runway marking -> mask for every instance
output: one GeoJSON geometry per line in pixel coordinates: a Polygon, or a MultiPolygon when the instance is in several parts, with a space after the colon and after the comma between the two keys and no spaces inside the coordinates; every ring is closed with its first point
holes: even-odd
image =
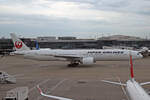
{"type": "MultiPolygon", "coordinates": [[[[41,82],[38,84],[36,85],[41,85],[49,81],[50,80],[52,79],[48,79],[46,80],[45,80],[41,82]]],[[[29,93],[30,92],[36,88],[36,86],[32,87],[34,88],[29,89],[29,93]]]]}
{"type": "Polygon", "coordinates": [[[64,79],[62,80],[55,85],[54,87],[49,90],[51,91],[46,93],[49,93],[53,91],[60,85],[65,81],[68,79],[64,79]]]}
{"type": "Polygon", "coordinates": [[[2,70],[6,68],[5,63],[8,64],[6,63],[7,61],[5,57],[5,56],[4,56],[0,58],[1,68],[0,66],[1,70],[2,70]]]}
{"type": "MultiPolygon", "coordinates": [[[[47,91],[46,94],[51,93],[53,91],[60,85],[65,81],[69,79],[64,79],[62,80],[55,85],[55,86],[50,89],[50,91],[47,91]]],[[[38,96],[37,100],[39,100],[44,96],[38,96]]]]}

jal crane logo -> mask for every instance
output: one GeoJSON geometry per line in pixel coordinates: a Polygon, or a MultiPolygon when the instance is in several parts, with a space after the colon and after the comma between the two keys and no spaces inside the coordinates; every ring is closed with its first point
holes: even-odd
{"type": "Polygon", "coordinates": [[[22,42],[20,41],[16,41],[15,43],[15,47],[18,49],[20,49],[22,46],[22,42]]]}

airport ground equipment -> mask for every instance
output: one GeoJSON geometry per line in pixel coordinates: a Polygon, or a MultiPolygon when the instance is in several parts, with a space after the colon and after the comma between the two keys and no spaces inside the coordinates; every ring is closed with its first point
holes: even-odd
{"type": "Polygon", "coordinates": [[[0,83],[4,83],[2,84],[6,83],[10,83],[15,84],[16,82],[16,78],[3,71],[0,71],[0,83]]]}
{"type": "Polygon", "coordinates": [[[6,97],[2,98],[2,100],[28,100],[28,87],[18,87],[16,88],[11,90],[6,93],[6,97]]]}

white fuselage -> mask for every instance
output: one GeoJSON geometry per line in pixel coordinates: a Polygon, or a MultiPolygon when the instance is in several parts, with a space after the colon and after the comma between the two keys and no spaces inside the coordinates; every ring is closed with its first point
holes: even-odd
{"type": "Polygon", "coordinates": [[[140,85],[140,84],[133,80],[128,80],[126,86],[126,90],[128,95],[130,99],[131,100],[150,100],[150,97],[140,85]]]}
{"type": "Polygon", "coordinates": [[[142,56],[139,52],[130,50],[113,49],[93,49],[77,50],[79,49],[75,50],[70,50],[54,49],[44,49],[40,50],[36,50],[20,51],[16,51],[13,53],[17,54],[24,55],[25,58],[39,60],[53,61],[62,60],[70,60],[66,58],[69,57],[67,58],[71,57],[69,58],[77,57],[82,58],[91,57],[95,60],[93,61],[113,61],[128,60],[129,58],[129,53],[131,53],[133,57],[133,59],[143,58],[142,57],[142,56]],[[58,56],[60,57],[55,57],[58,56]]]}

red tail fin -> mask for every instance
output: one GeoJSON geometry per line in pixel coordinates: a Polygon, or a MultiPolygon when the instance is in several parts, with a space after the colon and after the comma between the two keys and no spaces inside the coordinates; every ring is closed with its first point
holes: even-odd
{"type": "Polygon", "coordinates": [[[134,78],[133,68],[132,55],[130,55],[130,70],[131,78],[134,78]]]}

